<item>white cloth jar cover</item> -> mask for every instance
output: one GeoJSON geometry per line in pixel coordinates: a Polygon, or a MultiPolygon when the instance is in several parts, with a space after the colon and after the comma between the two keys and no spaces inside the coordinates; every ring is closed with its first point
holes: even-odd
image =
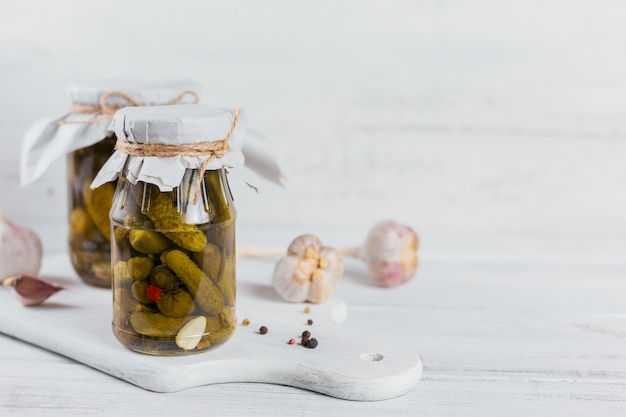
{"type": "MultiPolygon", "coordinates": [[[[102,140],[113,131],[112,120],[113,113],[69,111],[61,115],[44,119],[34,123],[27,131],[23,140],[20,165],[20,176],[22,185],[28,185],[41,177],[53,162],[58,158],[73,151],[90,146],[102,140]]],[[[180,95],[186,91],[199,92],[199,85],[189,81],[156,82],[119,81],[85,86],[77,86],[70,88],[69,94],[72,107],[99,107],[102,98],[114,91],[119,91],[131,97],[142,106],[157,106],[171,104],[178,100],[177,105],[195,103],[197,97],[191,94],[180,95]]],[[[235,173],[250,185],[252,173],[277,184],[281,184],[283,177],[269,141],[259,134],[245,127],[245,117],[241,117],[236,130],[237,139],[231,142],[232,155],[222,161],[225,167],[241,166],[245,155],[245,163],[243,172],[235,173]]],[[[110,108],[119,108],[133,104],[125,98],[116,94],[108,96],[106,104],[110,108]]],[[[214,161],[209,168],[214,169],[219,164],[214,161]]],[[[183,162],[189,163],[188,159],[183,162]]]]}
{"type": "MultiPolygon", "coordinates": [[[[147,107],[127,107],[116,112],[111,125],[119,141],[131,144],[190,145],[220,141],[226,139],[234,124],[234,114],[226,110],[212,108],[204,105],[197,104],[182,106],[178,105],[147,107]]],[[[212,155],[208,154],[193,156],[174,155],[170,156],[142,156],[130,155],[118,149],[104,165],[92,183],[92,188],[96,188],[106,182],[114,180],[122,173],[133,184],[141,181],[157,185],[162,192],[170,191],[175,187],[180,185],[186,169],[200,169],[204,162],[212,155]]],[[[241,136],[237,134],[237,126],[229,140],[228,152],[222,157],[215,158],[205,167],[209,170],[223,168],[230,170],[243,167],[244,159],[241,136]]]]}
{"type": "MultiPolygon", "coordinates": [[[[58,158],[73,151],[93,145],[108,136],[113,115],[99,110],[102,98],[114,91],[119,91],[133,98],[139,105],[148,106],[171,104],[178,99],[179,104],[195,103],[198,97],[191,94],[179,97],[185,91],[197,93],[199,86],[194,82],[181,80],[165,82],[140,82],[127,80],[88,85],[79,85],[70,88],[69,95],[71,106],[70,111],[59,116],[51,117],[35,122],[27,131],[23,140],[20,165],[20,175],[22,185],[30,184],[42,176],[52,163],[58,158]]],[[[114,94],[108,97],[106,101],[107,109],[115,109],[133,104],[125,98],[114,94]]]]}

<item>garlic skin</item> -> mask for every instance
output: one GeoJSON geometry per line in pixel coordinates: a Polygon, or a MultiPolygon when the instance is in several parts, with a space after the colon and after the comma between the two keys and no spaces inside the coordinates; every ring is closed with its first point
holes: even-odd
{"type": "Polygon", "coordinates": [[[343,258],[339,251],[328,247],[324,247],[319,239],[312,235],[301,235],[292,241],[287,251],[287,256],[282,257],[276,264],[273,275],[273,286],[277,292],[284,300],[292,302],[303,302],[322,303],[332,294],[337,280],[343,272],[343,258]]]}
{"type": "Polygon", "coordinates": [[[294,302],[302,302],[306,300],[308,294],[310,283],[310,279],[315,269],[315,263],[307,260],[292,256],[285,256],[278,261],[275,267],[273,275],[273,286],[280,296],[287,301],[294,302]]]}
{"type": "Polygon", "coordinates": [[[14,275],[25,274],[36,275],[41,267],[42,253],[42,245],[40,240],[36,233],[29,228],[15,224],[7,219],[0,212],[0,280],[14,275]]]}
{"type": "Polygon", "coordinates": [[[343,258],[338,250],[327,247],[323,247],[320,252],[318,263],[318,267],[313,273],[311,277],[311,282],[308,290],[307,301],[314,303],[320,303],[326,300],[333,292],[336,282],[343,273],[343,258]]]}
{"type": "Polygon", "coordinates": [[[322,249],[323,244],[319,238],[313,235],[309,234],[306,234],[299,236],[292,241],[287,249],[288,256],[292,256],[302,258],[310,259],[315,258],[319,258],[319,255],[322,249]]]}
{"type": "Polygon", "coordinates": [[[419,240],[417,234],[411,227],[392,221],[384,221],[375,225],[370,231],[363,246],[357,250],[357,256],[366,262],[377,284],[384,287],[392,287],[408,281],[415,275],[418,264],[417,252],[419,245],[419,240]]]}

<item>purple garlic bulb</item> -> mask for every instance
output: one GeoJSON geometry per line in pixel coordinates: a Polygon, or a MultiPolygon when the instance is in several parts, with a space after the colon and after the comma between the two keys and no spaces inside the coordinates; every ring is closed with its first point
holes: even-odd
{"type": "Polygon", "coordinates": [[[411,227],[392,221],[384,221],[375,225],[370,231],[365,242],[356,252],[356,256],[366,262],[377,284],[384,287],[392,287],[408,281],[415,275],[418,263],[417,253],[419,242],[417,234],[411,227]]]}

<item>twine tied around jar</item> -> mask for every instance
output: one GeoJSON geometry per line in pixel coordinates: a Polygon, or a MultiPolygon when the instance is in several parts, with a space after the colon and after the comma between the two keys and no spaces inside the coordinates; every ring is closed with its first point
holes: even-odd
{"type": "MultiPolygon", "coordinates": [[[[122,91],[116,90],[105,93],[101,98],[98,105],[81,104],[77,103],[71,103],[70,108],[70,113],[81,113],[102,114],[92,119],[83,121],[73,121],[63,120],[59,121],[59,125],[72,124],[92,124],[112,118],[116,111],[122,108],[130,106],[144,106],[144,104],[135,99],[132,95],[122,91]],[[126,100],[129,104],[125,106],[112,106],[107,103],[110,97],[118,97],[126,100]]],[[[170,102],[164,104],[174,105],[179,104],[185,96],[190,95],[194,98],[193,104],[199,103],[199,97],[197,93],[191,90],[184,90],[175,98],[170,102]]]]}
{"type": "Polygon", "coordinates": [[[209,163],[217,158],[221,158],[225,156],[229,150],[229,142],[239,119],[240,109],[237,108],[229,131],[224,139],[211,142],[178,145],[158,144],[151,144],[129,143],[118,139],[114,148],[130,156],[151,157],[195,156],[209,156],[201,165],[200,170],[195,186],[193,204],[197,203],[199,193],[203,177],[209,163]]]}

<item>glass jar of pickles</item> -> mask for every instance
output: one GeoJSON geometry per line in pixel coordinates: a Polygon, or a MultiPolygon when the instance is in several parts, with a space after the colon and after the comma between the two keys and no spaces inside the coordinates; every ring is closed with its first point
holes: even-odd
{"type": "Polygon", "coordinates": [[[22,153],[22,182],[26,184],[40,176],[56,157],[67,154],[68,205],[69,221],[69,256],[74,269],[82,280],[90,285],[111,288],[110,252],[111,229],[109,221],[109,213],[115,188],[115,182],[105,184],[93,190],[89,187],[99,170],[113,153],[116,140],[114,135],[108,131],[114,111],[127,106],[148,106],[166,104],[197,103],[196,85],[186,81],[177,81],[161,83],[151,83],[127,81],[79,86],[70,88],[70,112],[62,116],[37,123],[27,132],[22,153]]]}
{"type": "Polygon", "coordinates": [[[109,213],[115,188],[114,183],[107,183],[95,190],[90,190],[90,185],[98,171],[113,153],[115,142],[114,136],[108,135],[102,140],[90,146],[70,152],[67,157],[68,179],[69,237],[69,253],[71,262],[76,272],[83,281],[94,286],[109,287],[111,282],[110,255],[110,233],[109,213]]]}
{"type": "Polygon", "coordinates": [[[238,115],[200,105],[164,106],[122,109],[116,113],[113,123],[118,142],[116,154],[103,168],[93,185],[96,190],[118,177],[110,214],[113,280],[113,331],[118,340],[132,350],[153,355],[181,355],[203,351],[219,346],[230,338],[236,328],[235,305],[235,223],[236,213],[228,182],[225,168],[240,158],[240,151],[230,147],[235,142],[232,138],[238,115]]]}

